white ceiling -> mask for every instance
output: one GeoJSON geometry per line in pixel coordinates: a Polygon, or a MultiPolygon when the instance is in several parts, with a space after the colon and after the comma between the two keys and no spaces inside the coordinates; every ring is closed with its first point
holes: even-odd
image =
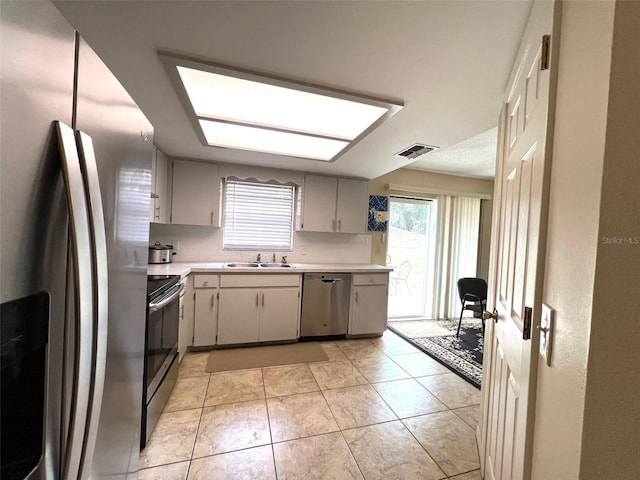
{"type": "Polygon", "coordinates": [[[493,176],[494,148],[491,156],[486,153],[487,136],[495,141],[495,133],[484,133],[496,126],[501,99],[531,5],[531,0],[423,1],[143,1],[55,1],[56,5],[113,71],[155,127],[155,143],[170,156],[239,163],[367,178],[374,178],[411,163],[392,155],[416,142],[447,147],[419,158],[410,168],[486,178],[493,176]],[[282,156],[202,146],[157,54],[161,50],[215,63],[360,94],[405,102],[405,107],[332,163],[282,156]],[[483,144],[484,154],[473,147],[483,144]],[[462,147],[457,154],[455,144],[462,147]]]}
{"type": "Polygon", "coordinates": [[[497,142],[497,126],[486,131],[455,144],[417,157],[414,162],[405,168],[479,178],[494,178],[497,142]]]}

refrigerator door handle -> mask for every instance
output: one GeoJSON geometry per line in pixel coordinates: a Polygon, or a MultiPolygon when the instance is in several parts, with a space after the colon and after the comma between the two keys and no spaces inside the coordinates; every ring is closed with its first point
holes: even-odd
{"type": "Polygon", "coordinates": [[[92,373],[92,389],[88,415],[83,459],[79,478],[89,478],[101,410],[104,388],[107,350],[108,322],[108,278],[107,245],[102,198],[93,143],[91,137],[82,131],[77,131],[76,138],[82,171],[84,175],[84,183],[86,196],[88,203],[90,233],[92,244],[93,289],[94,308],[95,363],[92,373]]]}
{"type": "Polygon", "coordinates": [[[87,206],[81,170],[73,130],[63,122],[55,122],[60,150],[61,163],[69,212],[70,238],[75,296],[75,315],[76,343],[70,404],[70,413],[68,433],[62,461],[62,478],[68,480],[80,478],[80,471],[84,453],[85,430],[90,399],[93,356],[93,288],[90,231],[87,206]]]}

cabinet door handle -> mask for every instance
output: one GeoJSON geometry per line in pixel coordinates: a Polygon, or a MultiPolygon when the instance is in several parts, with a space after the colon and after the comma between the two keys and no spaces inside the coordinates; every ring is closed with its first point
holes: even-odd
{"type": "Polygon", "coordinates": [[[212,210],[211,215],[211,219],[210,224],[213,225],[214,223],[214,213],[212,210]]]}
{"type": "Polygon", "coordinates": [[[213,310],[214,306],[214,299],[215,295],[213,294],[212,293],[211,300],[211,307],[213,310]]]}
{"type": "Polygon", "coordinates": [[[260,306],[259,305],[259,293],[257,293],[256,296],[256,307],[260,306]]]}
{"type": "Polygon", "coordinates": [[[265,302],[264,299],[265,295],[264,297],[264,293],[262,293],[262,306],[264,307],[265,302]]]}
{"type": "Polygon", "coordinates": [[[340,232],[341,230],[341,221],[339,218],[338,222],[338,226],[337,231],[340,232]]]}
{"type": "Polygon", "coordinates": [[[358,291],[356,291],[355,294],[355,301],[357,304],[358,300],[358,291]]]}

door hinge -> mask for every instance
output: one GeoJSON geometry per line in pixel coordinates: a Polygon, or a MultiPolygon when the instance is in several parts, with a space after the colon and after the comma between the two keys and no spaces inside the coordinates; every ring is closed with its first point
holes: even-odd
{"type": "Polygon", "coordinates": [[[550,42],[551,40],[550,35],[547,34],[542,37],[541,57],[540,64],[540,70],[542,71],[546,70],[550,68],[550,42]]]}
{"type": "Polygon", "coordinates": [[[523,334],[523,340],[528,340],[531,338],[532,316],[532,307],[525,307],[524,311],[523,334]]]}

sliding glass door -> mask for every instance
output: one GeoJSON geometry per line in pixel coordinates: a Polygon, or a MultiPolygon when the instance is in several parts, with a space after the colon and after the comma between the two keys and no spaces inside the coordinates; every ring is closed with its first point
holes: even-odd
{"type": "Polygon", "coordinates": [[[410,317],[424,318],[430,316],[434,306],[433,289],[426,287],[433,285],[435,274],[435,261],[437,225],[437,201],[431,200],[390,197],[390,205],[387,256],[387,263],[395,269],[390,273],[388,315],[391,320],[410,317]]]}

